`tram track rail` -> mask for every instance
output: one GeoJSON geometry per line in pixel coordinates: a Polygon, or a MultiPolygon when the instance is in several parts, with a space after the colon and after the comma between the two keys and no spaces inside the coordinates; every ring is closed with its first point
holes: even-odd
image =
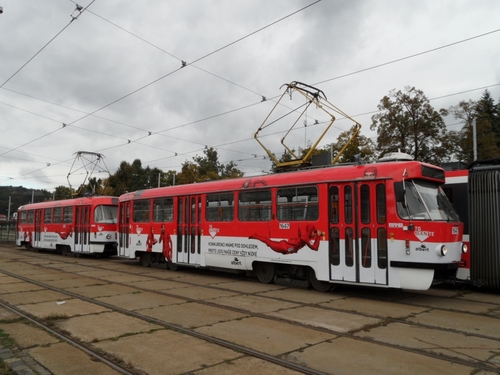
{"type": "MultiPolygon", "coordinates": [[[[474,358],[467,360],[420,349],[391,344],[366,337],[354,336],[359,330],[345,333],[288,320],[229,306],[223,305],[208,301],[183,297],[178,294],[138,287],[130,283],[112,282],[116,284],[131,287],[140,290],[176,298],[242,313],[256,317],[290,323],[323,332],[345,337],[356,340],[397,349],[442,360],[444,359],[450,362],[473,367],[481,370],[498,372],[500,367],[492,363],[486,363],[474,358]]],[[[315,370],[301,366],[297,367],[297,364],[223,340],[177,325],[166,322],[132,311],[89,298],[78,294],[18,275],[5,271],[0,271],[5,274],[47,289],[63,293],[73,298],[79,299],[152,323],[219,345],[236,350],[242,353],[268,361],[307,374],[321,374],[315,370]]],[[[405,319],[385,317],[380,325],[397,322],[395,323],[409,324],[417,327],[435,329],[462,334],[466,334],[462,331],[446,329],[448,328],[431,326],[420,323],[410,322],[405,319]]],[[[360,315],[380,319],[378,315],[358,313],[341,309],[321,306],[314,304],[303,303],[302,306],[310,306],[327,310],[360,315]]],[[[83,266],[99,270],[116,271],[100,265],[91,265],[86,264],[83,266]]],[[[221,290],[233,290],[214,285],[203,285],[206,287],[221,290]]],[[[495,338],[478,334],[470,334],[476,337],[499,341],[495,338]]],[[[273,297],[261,296],[267,298],[296,303],[298,302],[273,297]]],[[[140,275],[153,279],[166,281],[164,278],[158,278],[151,275],[140,275]]],[[[174,281],[184,283],[188,285],[199,286],[199,284],[177,280],[174,281]]],[[[98,277],[82,276],[83,277],[90,277],[100,281],[106,281],[98,277]]],[[[139,273],[120,271],[122,273],[134,275],[139,273]]],[[[259,295],[256,293],[249,293],[239,292],[240,294],[259,295]]],[[[62,272],[59,268],[44,267],[62,272]]],[[[58,258],[60,262],[73,263],[58,258]]],[[[427,307],[431,309],[438,309],[433,307],[427,307]]]]}

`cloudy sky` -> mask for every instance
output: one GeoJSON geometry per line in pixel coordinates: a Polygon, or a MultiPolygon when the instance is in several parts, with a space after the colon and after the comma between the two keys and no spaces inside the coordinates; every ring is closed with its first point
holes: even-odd
{"type": "MultiPolygon", "coordinates": [[[[204,147],[216,147],[221,163],[233,161],[249,176],[268,171],[272,165],[253,136],[283,92],[282,84],[298,81],[313,85],[324,92],[329,101],[364,125],[361,134],[375,138],[369,127],[380,100],[392,90],[412,86],[423,91],[436,109],[458,104],[462,100],[477,100],[487,87],[496,102],[500,97],[500,2],[496,0],[428,0],[414,1],[392,0],[194,0],[172,1],[142,0],[82,0],[83,13],[77,12],[75,1],[0,0],[3,11],[0,20],[0,186],[19,186],[52,190],[59,185],[68,186],[67,173],[73,186],[84,180],[83,159],[75,159],[75,152],[85,151],[103,154],[106,167],[114,174],[121,161],[141,160],[144,166],[180,171],[181,165],[197,155],[202,156],[204,147]]],[[[314,142],[325,128],[311,125],[318,114],[307,113],[285,142],[295,148],[314,142]]],[[[271,130],[262,140],[269,149],[279,155],[283,152],[280,140],[296,118],[271,130]]],[[[335,142],[339,134],[353,125],[340,116],[318,146],[335,142]]],[[[452,118],[446,118],[449,129],[458,130],[462,126],[452,118]]],[[[106,177],[96,171],[93,177],[106,177]]]]}

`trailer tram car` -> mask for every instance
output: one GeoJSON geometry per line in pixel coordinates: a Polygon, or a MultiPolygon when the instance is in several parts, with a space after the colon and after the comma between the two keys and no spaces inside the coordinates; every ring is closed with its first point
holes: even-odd
{"type": "Polygon", "coordinates": [[[56,251],[64,255],[73,254],[77,256],[83,254],[116,255],[117,247],[118,197],[94,196],[55,201],[51,201],[25,205],[20,207],[17,212],[16,245],[35,250],[49,250],[56,251]]]}
{"type": "Polygon", "coordinates": [[[445,181],[444,169],[415,161],[398,161],[373,164],[336,166],[255,177],[216,181],[130,192],[119,197],[119,231],[118,256],[139,260],[143,266],[165,262],[170,269],[185,266],[244,272],[255,275],[261,283],[273,282],[309,286],[321,291],[328,291],[336,284],[352,284],[420,290],[428,289],[436,278],[450,274],[455,275],[462,253],[467,248],[462,242],[462,224],[440,187],[445,181]]]}
{"type": "Polygon", "coordinates": [[[457,279],[496,291],[500,290],[500,233],[499,229],[500,217],[500,159],[491,159],[473,162],[466,170],[446,171],[446,183],[444,190],[465,224],[464,240],[470,240],[471,248],[470,255],[463,258],[457,273],[457,279]]]}

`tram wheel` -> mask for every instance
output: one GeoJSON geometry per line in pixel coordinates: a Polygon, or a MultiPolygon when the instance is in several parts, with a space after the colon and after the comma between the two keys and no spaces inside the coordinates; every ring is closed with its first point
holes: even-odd
{"type": "Polygon", "coordinates": [[[273,263],[266,263],[268,262],[260,263],[260,262],[255,264],[255,271],[257,279],[262,283],[267,284],[271,283],[274,280],[275,268],[273,263]]]}
{"type": "Polygon", "coordinates": [[[310,283],[314,289],[320,292],[327,292],[333,289],[334,289],[335,285],[328,282],[323,281],[319,281],[316,277],[314,270],[310,269],[312,270],[309,270],[309,279],[310,283]]]}
{"type": "Polygon", "coordinates": [[[147,253],[147,252],[145,253],[141,253],[140,256],[140,262],[142,266],[146,267],[150,267],[151,265],[151,261],[152,261],[151,257],[151,253],[147,253]]]}
{"type": "Polygon", "coordinates": [[[177,271],[179,267],[178,265],[172,262],[168,261],[167,262],[167,268],[172,271],[177,271]]]}
{"type": "Polygon", "coordinates": [[[61,250],[61,255],[64,256],[70,256],[71,254],[71,248],[70,250],[69,246],[63,246],[61,250]]]}

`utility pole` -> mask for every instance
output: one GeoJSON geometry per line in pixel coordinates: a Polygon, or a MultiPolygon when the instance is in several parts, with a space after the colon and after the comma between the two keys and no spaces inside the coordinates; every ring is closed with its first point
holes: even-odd
{"type": "Polygon", "coordinates": [[[9,196],[8,206],[8,210],[7,221],[10,222],[10,218],[11,204],[11,196],[9,196]]]}
{"type": "Polygon", "coordinates": [[[473,157],[473,161],[476,161],[477,159],[477,143],[476,126],[476,118],[474,118],[473,121],[473,157]]]}

